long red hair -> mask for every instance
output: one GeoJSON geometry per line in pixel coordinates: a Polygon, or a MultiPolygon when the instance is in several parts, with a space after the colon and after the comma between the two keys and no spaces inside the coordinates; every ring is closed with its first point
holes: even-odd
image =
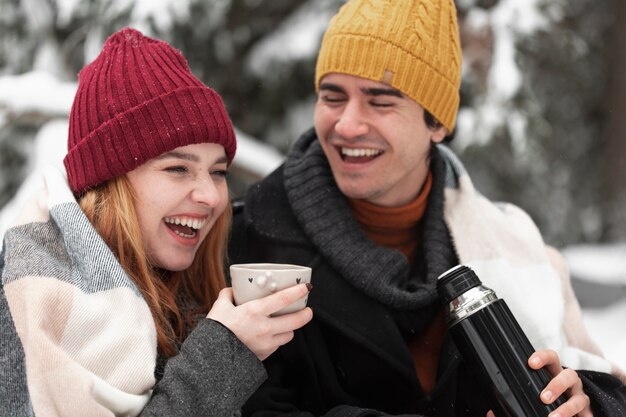
{"type": "Polygon", "coordinates": [[[135,195],[131,186],[125,176],[119,176],[94,189],[87,191],[80,199],[79,204],[95,228],[116,255],[120,263],[134,281],[144,297],[152,313],[156,328],[158,349],[160,353],[168,357],[177,353],[177,345],[186,338],[188,329],[194,326],[194,317],[200,314],[206,315],[217,297],[220,290],[225,287],[224,268],[228,235],[232,213],[230,205],[218,218],[198,250],[191,266],[184,271],[174,272],[164,279],[148,261],[141,236],[138,220],[134,207],[135,195]],[[181,308],[181,300],[199,307],[193,309],[181,308]]]}

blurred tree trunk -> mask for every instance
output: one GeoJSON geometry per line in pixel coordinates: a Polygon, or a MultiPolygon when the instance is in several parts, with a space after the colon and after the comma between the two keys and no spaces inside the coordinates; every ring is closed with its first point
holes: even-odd
{"type": "Polygon", "coordinates": [[[607,111],[607,117],[603,140],[604,148],[604,166],[603,202],[601,208],[604,220],[603,241],[609,241],[622,240],[626,239],[626,27],[623,23],[626,19],[626,2],[622,0],[612,1],[615,17],[610,41],[609,71],[606,101],[607,111]]]}

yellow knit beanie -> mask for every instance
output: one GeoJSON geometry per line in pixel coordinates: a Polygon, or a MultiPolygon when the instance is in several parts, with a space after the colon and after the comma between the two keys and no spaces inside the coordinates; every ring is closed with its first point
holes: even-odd
{"type": "Polygon", "coordinates": [[[385,83],[397,89],[420,104],[427,110],[451,132],[454,128],[459,102],[459,92],[461,77],[461,52],[455,4],[453,0],[349,0],[332,20],[324,36],[318,57],[316,69],[316,90],[319,91],[321,77],[329,73],[343,73],[385,83]]]}

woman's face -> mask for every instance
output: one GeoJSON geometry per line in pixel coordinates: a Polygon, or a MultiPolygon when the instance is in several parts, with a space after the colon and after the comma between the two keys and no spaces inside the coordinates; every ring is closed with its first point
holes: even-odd
{"type": "Polygon", "coordinates": [[[206,237],[218,217],[222,214],[228,203],[228,192],[226,179],[227,167],[227,159],[223,145],[211,143],[203,143],[179,147],[150,160],[126,175],[137,196],[135,207],[148,260],[156,267],[172,271],[182,271],[190,266],[200,245],[206,237]]]}

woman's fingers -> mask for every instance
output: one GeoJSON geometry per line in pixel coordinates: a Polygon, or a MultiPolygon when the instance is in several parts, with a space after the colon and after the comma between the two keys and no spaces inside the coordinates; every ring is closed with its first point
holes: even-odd
{"type": "Polygon", "coordinates": [[[290,342],[294,337],[294,332],[292,331],[288,331],[290,332],[286,332],[278,334],[274,336],[274,342],[277,346],[281,346],[286,344],[290,342]]]}
{"type": "Polygon", "coordinates": [[[311,320],[313,315],[312,308],[306,307],[301,310],[296,312],[274,317],[272,319],[273,330],[276,335],[286,332],[292,331],[303,326],[311,320]]]}
{"type": "Polygon", "coordinates": [[[265,297],[256,300],[250,301],[251,307],[260,314],[265,315],[270,315],[282,309],[307,296],[312,287],[312,285],[308,283],[304,284],[300,284],[287,288],[265,297]]]}
{"type": "Polygon", "coordinates": [[[218,299],[226,300],[230,302],[230,303],[234,303],[232,287],[226,287],[221,290],[218,295],[218,299]]]}
{"type": "Polygon", "coordinates": [[[293,339],[295,330],[303,326],[312,319],[313,313],[309,306],[295,312],[273,317],[272,314],[307,296],[311,288],[311,284],[299,284],[263,298],[250,301],[238,306],[234,306],[232,287],[221,290],[217,299],[207,317],[220,322],[232,331],[260,360],[264,360],[279,347],[287,343],[293,339]]]}

